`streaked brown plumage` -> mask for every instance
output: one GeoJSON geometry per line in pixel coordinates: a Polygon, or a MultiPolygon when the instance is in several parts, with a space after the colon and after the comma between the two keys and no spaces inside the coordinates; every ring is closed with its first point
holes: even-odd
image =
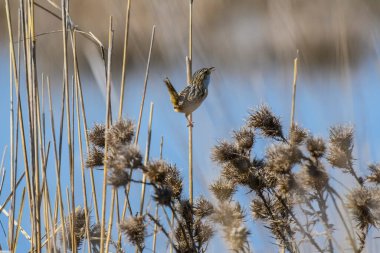
{"type": "Polygon", "coordinates": [[[174,111],[184,113],[189,123],[188,126],[192,126],[192,122],[190,122],[188,116],[198,108],[206,98],[208,94],[208,86],[210,81],[210,77],[211,73],[214,69],[214,66],[209,68],[203,68],[199,70],[194,73],[190,84],[183,89],[179,94],[175,89],[168,78],[164,80],[170,95],[170,100],[173,105],[174,111]]]}

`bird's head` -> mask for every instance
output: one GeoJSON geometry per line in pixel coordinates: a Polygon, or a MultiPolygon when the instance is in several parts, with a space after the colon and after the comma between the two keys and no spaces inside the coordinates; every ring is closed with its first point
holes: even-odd
{"type": "Polygon", "coordinates": [[[215,70],[215,67],[210,67],[208,68],[203,68],[196,71],[193,75],[192,80],[192,84],[195,85],[201,85],[203,84],[207,89],[209,84],[211,72],[215,70]]]}

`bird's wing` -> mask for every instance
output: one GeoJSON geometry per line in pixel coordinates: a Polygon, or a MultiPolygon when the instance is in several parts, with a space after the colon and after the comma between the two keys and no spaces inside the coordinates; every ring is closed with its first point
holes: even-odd
{"type": "Polygon", "coordinates": [[[180,92],[179,97],[179,103],[181,103],[181,101],[185,101],[192,102],[200,99],[204,97],[205,93],[206,92],[202,89],[196,86],[192,85],[187,85],[184,90],[180,92]]]}
{"type": "Polygon", "coordinates": [[[167,77],[164,81],[164,83],[165,83],[170,95],[170,100],[174,107],[178,106],[179,96],[179,95],[173,86],[168,78],[167,77]]]}

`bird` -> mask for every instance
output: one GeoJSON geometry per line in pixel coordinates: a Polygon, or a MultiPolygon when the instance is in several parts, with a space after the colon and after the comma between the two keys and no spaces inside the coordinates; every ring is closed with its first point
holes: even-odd
{"type": "Polygon", "coordinates": [[[206,68],[202,68],[196,71],[193,75],[189,85],[187,85],[179,94],[176,90],[170,81],[169,78],[165,78],[164,81],[168,90],[170,96],[170,100],[173,106],[174,111],[184,113],[186,118],[188,122],[188,127],[193,127],[193,122],[189,119],[190,114],[196,110],[202,103],[206,98],[208,94],[208,88],[210,81],[211,72],[216,69],[213,67],[206,68]]]}

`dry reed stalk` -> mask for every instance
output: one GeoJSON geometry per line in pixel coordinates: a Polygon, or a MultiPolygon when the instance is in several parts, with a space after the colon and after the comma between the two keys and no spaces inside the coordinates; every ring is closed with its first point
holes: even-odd
{"type": "MultiPolygon", "coordinates": [[[[149,51],[147,62],[146,70],[145,73],[144,84],[143,93],[140,105],[139,115],[135,138],[134,143],[135,147],[138,143],[139,136],[141,124],[142,117],[145,101],[145,97],[146,93],[149,74],[150,65],[151,57],[152,50],[155,36],[155,30],[156,26],[154,25],[152,29],[149,51]]],[[[124,219],[126,212],[128,206],[128,209],[132,208],[128,205],[128,199],[127,195],[129,195],[131,184],[129,183],[126,188],[125,194],[126,196],[124,203],[122,215],[122,219],[124,219]]],[[[130,173],[130,177],[131,179],[133,174],[133,170],[132,169],[130,173]]]]}
{"type": "MultiPolygon", "coordinates": [[[[156,243],[158,230],[158,226],[155,222],[154,228],[153,235],[152,249],[153,253],[157,252],[156,251],[156,243]]],[[[163,156],[163,145],[164,139],[162,135],[160,143],[160,160],[162,160],[163,156]]],[[[156,205],[155,214],[155,216],[154,216],[157,221],[158,217],[158,205],[156,205]]],[[[170,249],[172,252],[172,246],[170,243],[170,249]]]]}
{"type": "Polygon", "coordinates": [[[130,14],[131,4],[131,0],[128,0],[127,3],[126,13],[125,22],[124,41],[123,52],[122,75],[120,88],[121,86],[120,94],[119,107],[118,120],[121,120],[123,111],[125,84],[126,69],[127,63],[127,52],[129,33],[130,14]]]}
{"type": "MultiPolygon", "coordinates": [[[[151,102],[150,107],[149,119],[148,128],[148,134],[146,147],[145,154],[144,162],[144,166],[147,166],[149,158],[151,141],[152,127],[152,123],[154,106],[153,102],[151,102]]],[[[140,203],[140,207],[139,211],[140,215],[143,215],[144,211],[143,212],[144,206],[145,197],[146,179],[146,175],[147,174],[143,173],[142,182],[141,194],[140,203]]]]}
{"type": "MultiPolygon", "coordinates": [[[[188,134],[188,161],[189,165],[188,169],[189,181],[189,199],[191,206],[193,203],[193,129],[192,125],[189,125],[188,134]]],[[[189,0],[189,25],[188,52],[188,56],[186,57],[187,75],[187,83],[189,84],[191,83],[192,69],[192,33],[193,27],[192,29],[193,9],[193,0],[189,0]]],[[[189,117],[189,121],[192,122],[192,114],[190,114],[189,117]]]]}
{"type": "Polygon", "coordinates": [[[108,253],[109,249],[109,246],[111,238],[112,230],[113,216],[114,212],[114,208],[116,193],[117,189],[114,187],[112,190],[111,208],[109,218],[108,227],[107,232],[108,230],[106,241],[105,248],[107,253],[108,253]]]}
{"type": "Polygon", "coordinates": [[[12,248],[14,252],[16,252],[18,243],[19,232],[23,230],[22,229],[20,225],[23,213],[24,204],[25,196],[25,189],[24,187],[22,194],[19,212],[17,222],[18,225],[17,226],[15,234],[15,238],[12,248]]]}
{"type": "MultiPolygon", "coordinates": [[[[111,64],[112,56],[113,34],[113,23],[112,16],[110,16],[109,23],[108,49],[107,66],[107,84],[106,91],[107,89],[106,108],[106,132],[110,128],[111,120],[111,111],[110,107],[111,103],[111,64]]],[[[100,249],[100,253],[104,253],[104,249],[105,223],[106,202],[107,186],[107,178],[108,168],[107,163],[104,163],[104,176],[103,180],[102,201],[102,213],[101,228],[100,249]]],[[[104,155],[104,159],[107,160],[108,142],[106,137],[104,155]]]]}
{"type": "Polygon", "coordinates": [[[291,116],[291,125],[290,130],[292,131],[294,127],[295,121],[294,123],[295,117],[295,107],[296,91],[296,87],[298,72],[298,64],[299,56],[299,52],[297,49],[297,55],[295,59],[294,60],[294,71],[293,76],[292,93],[292,99],[291,116]]]}
{"type": "MultiPolygon", "coordinates": [[[[120,93],[119,105],[118,120],[120,121],[122,118],[124,102],[125,85],[125,81],[127,62],[127,52],[129,33],[130,14],[131,4],[131,0],[128,0],[127,3],[125,21],[124,41],[123,50],[122,76],[121,78],[120,93]]],[[[117,215],[117,219],[118,225],[120,222],[120,206],[118,191],[116,191],[116,201],[117,215]]],[[[119,228],[118,230],[118,247],[120,247],[121,243],[121,232],[119,228]]]]}
{"type": "MultiPolygon", "coordinates": [[[[28,158],[25,135],[24,125],[23,118],[23,114],[20,96],[20,87],[16,64],[14,49],[12,24],[11,19],[9,5],[9,0],[5,0],[5,5],[7,21],[9,40],[10,50],[10,55],[12,62],[13,78],[15,82],[16,91],[17,97],[17,105],[18,123],[20,126],[21,138],[23,154],[24,159],[25,173],[27,181],[27,187],[29,200],[31,200],[33,197],[30,181],[29,167],[28,158]]],[[[32,209],[33,202],[31,201],[29,202],[31,203],[29,211],[30,211],[30,217],[33,217],[33,207],[32,209]]],[[[24,22],[22,22],[24,41],[26,36],[25,33],[25,29],[24,22]]],[[[21,15],[24,21],[23,5],[21,10],[22,10],[21,15]]]]}
{"type": "MultiPolygon", "coordinates": [[[[84,103],[84,99],[82,89],[82,85],[80,79],[79,72],[77,77],[78,85],[78,89],[81,107],[81,110],[83,122],[84,133],[86,145],[86,151],[88,154],[90,150],[90,146],[88,138],[88,131],[86,113],[84,103]]],[[[89,168],[90,172],[90,177],[92,193],[92,197],[94,202],[94,206],[96,221],[98,224],[100,221],[98,207],[97,196],[95,186],[94,176],[93,172],[93,168],[89,168]]],[[[76,58],[75,65],[78,65],[78,62],[76,58]]],[[[74,31],[75,34],[78,31],[74,31]]]]}
{"type": "MultiPolygon", "coordinates": [[[[67,28],[68,20],[67,22],[68,12],[68,0],[61,0],[62,31],[63,51],[63,79],[65,90],[65,101],[66,111],[67,133],[67,140],[69,156],[70,185],[71,199],[71,207],[72,211],[71,220],[71,228],[73,228],[75,221],[75,198],[74,175],[74,163],[73,150],[71,126],[70,100],[69,84],[68,75],[68,57],[67,48],[68,50],[67,41],[67,28]]],[[[75,240],[76,240],[75,236],[74,231],[71,231],[71,235],[72,245],[73,252],[76,252],[76,244],[75,240]]]]}
{"type": "MultiPolygon", "coordinates": [[[[65,221],[64,220],[64,211],[62,199],[62,192],[60,176],[61,176],[60,170],[61,162],[61,147],[59,147],[59,152],[57,149],[57,145],[55,129],[54,116],[53,110],[51,92],[50,85],[50,81],[48,78],[47,82],[49,99],[49,106],[51,126],[51,130],[53,138],[53,142],[55,158],[55,164],[57,180],[56,179],[57,185],[57,193],[56,200],[58,200],[58,206],[60,214],[61,222],[65,221]]],[[[59,145],[61,144],[62,136],[63,119],[62,115],[64,114],[64,108],[65,92],[64,85],[63,83],[62,92],[61,111],[60,130],[59,145]]],[[[62,237],[66,239],[66,232],[62,225],[62,237]]],[[[63,249],[66,253],[66,240],[63,240],[63,249]]],[[[57,219],[57,215],[55,215],[54,224],[56,224],[57,219]]]]}
{"type": "MultiPolygon", "coordinates": [[[[11,56],[9,56],[9,61],[10,71],[9,75],[10,79],[9,87],[10,91],[10,167],[11,173],[10,177],[11,185],[11,191],[14,192],[15,180],[15,169],[13,157],[14,147],[14,128],[13,95],[13,83],[12,72],[11,56]]],[[[13,246],[14,226],[13,227],[14,217],[14,210],[16,198],[16,194],[12,194],[12,202],[10,210],[10,216],[8,222],[8,245],[13,246]]],[[[18,39],[20,36],[20,29],[18,29],[18,39]]],[[[18,27],[20,26],[20,22],[18,18],[18,27]]],[[[9,249],[12,250],[12,247],[9,249]]]]}
{"type": "Polygon", "coordinates": [[[75,84],[76,95],[75,97],[76,105],[77,123],[78,135],[77,133],[78,138],[78,142],[80,154],[82,183],[83,199],[84,204],[85,224],[85,229],[88,245],[88,249],[91,253],[91,239],[89,225],[90,218],[89,217],[87,195],[86,183],[85,172],[85,168],[82,144],[81,123],[80,117],[79,104],[79,100],[78,96],[79,90],[79,81],[77,77],[79,76],[78,70],[76,62],[77,62],[76,47],[76,36],[74,32],[73,35],[72,40],[73,48],[74,62],[75,84]]]}

